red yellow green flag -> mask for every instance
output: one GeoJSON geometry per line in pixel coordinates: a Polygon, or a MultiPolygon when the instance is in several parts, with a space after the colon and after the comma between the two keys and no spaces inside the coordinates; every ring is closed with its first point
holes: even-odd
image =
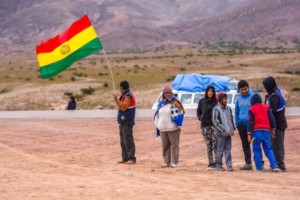
{"type": "Polygon", "coordinates": [[[37,59],[40,67],[40,74],[43,79],[52,77],[56,75],[72,65],[75,62],[81,59],[102,49],[103,47],[89,19],[87,15],[84,15],[83,17],[76,21],[68,28],[61,34],[55,37],[45,41],[42,41],[36,48],[37,59]]]}

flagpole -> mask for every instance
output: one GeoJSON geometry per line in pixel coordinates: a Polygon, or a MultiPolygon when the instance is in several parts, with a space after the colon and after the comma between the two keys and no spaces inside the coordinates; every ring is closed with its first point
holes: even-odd
{"type": "MultiPolygon", "coordinates": [[[[115,84],[115,83],[112,71],[110,63],[106,54],[106,52],[103,46],[103,49],[102,49],[104,53],[104,55],[108,64],[110,72],[112,79],[114,93],[116,93],[115,84]]],[[[88,10],[84,9],[84,14],[87,15],[87,11],[88,10]]]]}
{"type": "Polygon", "coordinates": [[[104,55],[108,64],[110,72],[112,79],[114,93],[116,93],[115,85],[114,76],[113,75],[111,66],[105,51],[103,47],[103,49],[104,55]]]}

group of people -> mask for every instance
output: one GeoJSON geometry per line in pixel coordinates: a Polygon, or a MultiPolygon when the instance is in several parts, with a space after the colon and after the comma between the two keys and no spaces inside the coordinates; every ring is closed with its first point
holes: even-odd
{"type": "MultiPolygon", "coordinates": [[[[201,123],[201,131],[207,147],[208,169],[224,171],[222,160],[224,153],[226,167],[227,171],[233,171],[231,154],[232,142],[231,138],[237,128],[241,139],[242,147],[244,153],[245,163],[240,169],[243,170],[253,170],[251,155],[251,143],[254,156],[254,161],[257,173],[264,170],[264,164],[262,152],[262,147],[266,156],[270,163],[270,167],[268,170],[276,172],[281,171],[286,171],[284,160],[284,137],[287,126],[285,115],[285,101],[282,93],[273,77],[267,77],[262,83],[268,94],[266,96],[264,105],[260,95],[252,92],[247,81],[243,80],[238,82],[238,89],[240,94],[237,98],[235,105],[235,121],[231,109],[227,104],[228,99],[226,93],[222,92],[216,93],[214,86],[208,86],[205,91],[205,97],[199,100],[197,111],[197,117],[201,123]]],[[[163,164],[160,166],[164,168],[168,167],[173,168],[178,167],[179,161],[179,144],[182,120],[179,124],[174,119],[174,112],[184,114],[185,110],[178,98],[173,94],[171,86],[164,86],[162,93],[162,98],[158,105],[154,118],[157,134],[161,137],[163,164]]],[[[136,164],[135,149],[135,144],[133,136],[133,127],[135,123],[135,112],[136,102],[133,94],[129,88],[129,83],[123,80],[120,84],[121,95],[119,98],[114,93],[114,99],[118,109],[118,118],[120,141],[122,153],[122,159],[117,163],[124,164],[136,164]]]]}
{"type": "Polygon", "coordinates": [[[262,99],[260,95],[252,92],[247,81],[243,80],[238,82],[238,88],[240,95],[237,97],[235,105],[235,123],[234,123],[232,111],[227,105],[227,94],[220,92],[217,96],[213,86],[207,86],[205,93],[205,97],[199,101],[197,111],[197,116],[201,123],[201,130],[207,147],[208,165],[208,170],[225,170],[222,165],[223,152],[225,155],[225,162],[228,171],[232,171],[231,150],[231,137],[237,127],[239,133],[244,154],[245,164],[239,169],[244,170],[253,170],[251,155],[251,143],[254,156],[254,161],[257,173],[263,171],[264,165],[263,157],[261,147],[262,147],[266,156],[270,163],[270,170],[275,172],[282,171],[286,171],[284,160],[284,136],[287,125],[285,114],[285,101],[281,91],[277,86],[275,79],[272,77],[267,77],[262,83],[268,94],[266,95],[265,104],[262,104],[262,99]]]}

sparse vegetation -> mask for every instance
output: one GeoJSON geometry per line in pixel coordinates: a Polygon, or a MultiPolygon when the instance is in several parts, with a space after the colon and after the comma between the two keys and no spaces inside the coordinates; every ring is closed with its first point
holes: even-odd
{"type": "Polygon", "coordinates": [[[300,92],[300,88],[299,87],[295,87],[291,89],[293,90],[291,91],[296,92],[300,92]]]}
{"type": "MultiPolygon", "coordinates": [[[[300,72],[298,65],[300,66],[300,55],[296,50],[279,47],[254,47],[255,44],[246,41],[245,45],[237,43],[224,43],[220,45],[209,42],[210,48],[198,48],[185,49],[181,47],[177,49],[135,54],[125,54],[119,51],[118,54],[113,55],[110,59],[115,80],[116,88],[118,88],[118,83],[123,80],[128,80],[133,90],[138,92],[137,98],[141,103],[139,108],[149,108],[156,97],[151,91],[173,81],[176,74],[189,73],[195,73],[225,75],[237,79],[246,78],[253,87],[261,87],[261,80],[268,75],[272,75],[278,79],[278,85],[286,91],[287,103],[288,106],[299,106],[300,93],[297,88],[300,84],[299,76],[300,72]],[[224,48],[227,44],[230,48],[224,48]],[[254,72],[252,67],[256,67],[254,72]],[[143,91],[142,95],[139,91],[143,91]],[[274,52],[279,52],[271,55],[274,52]]],[[[103,100],[111,97],[112,86],[110,73],[108,67],[102,63],[88,58],[82,60],[58,75],[50,79],[41,79],[38,68],[30,63],[17,61],[1,63],[0,67],[2,71],[0,81],[2,88],[13,88],[13,91],[23,84],[25,88],[41,87],[44,92],[51,91],[51,95],[47,95],[44,107],[35,107],[41,109],[49,109],[55,107],[49,105],[70,94],[61,94],[72,84],[75,88],[79,88],[79,94],[75,94],[80,101],[80,107],[83,109],[88,109],[97,104],[105,109],[116,107],[111,103],[103,100]],[[94,61],[96,62],[95,67],[91,67],[94,61]],[[89,95],[97,93],[102,95],[89,95]],[[14,72],[9,69],[14,67],[14,72]],[[22,62],[22,68],[19,66],[22,62]]],[[[1,98],[0,94],[0,100],[8,104],[12,102],[10,98],[1,98]]],[[[27,101],[20,109],[32,108],[27,101]]],[[[0,109],[5,109],[6,107],[0,105],[0,109]]],[[[65,99],[62,99],[63,104],[65,105],[65,99]]],[[[4,89],[4,93],[10,93],[4,89]]]]}
{"type": "Polygon", "coordinates": [[[10,91],[9,89],[4,88],[0,90],[0,94],[6,93],[10,91]]]}
{"type": "Polygon", "coordinates": [[[82,88],[79,90],[83,93],[82,94],[86,95],[90,95],[94,93],[95,91],[95,89],[91,87],[87,87],[89,88],[82,88]]]}
{"type": "Polygon", "coordinates": [[[82,101],[84,98],[84,96],[80,94],[75,94],[74,96],[77,101],[82,101]]]}
{"type": "Polygon", "coordinates": [[[71,92],[65,92],[64,95],[69,97],[73,95],[73,93],[71,92]]]}

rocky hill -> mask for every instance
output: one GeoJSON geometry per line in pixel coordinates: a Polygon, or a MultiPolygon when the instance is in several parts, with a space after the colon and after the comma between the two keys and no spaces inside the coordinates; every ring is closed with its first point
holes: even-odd
{"type": "Polygon", "coordinates": [[[191,45],[195,43],[237,41],[248,44],[257,45],[275,45],[291,46],[293,40],[300,37],[300,0],[193,0],[189,1],[179,0],[151,0],[92,0],[88,1],[80,0],[75,1],[69,0],[1,0],[0,11],[1,22],[0,27],[0,55],[9,56],[19,54],[34,54],[36,45],[41,41],[55,36],[63,31],[74,21],[83,15],[85,9],[88,13],[102,42],[107,50],[142,49],[152,49],[164,45],[191,45]]]}

